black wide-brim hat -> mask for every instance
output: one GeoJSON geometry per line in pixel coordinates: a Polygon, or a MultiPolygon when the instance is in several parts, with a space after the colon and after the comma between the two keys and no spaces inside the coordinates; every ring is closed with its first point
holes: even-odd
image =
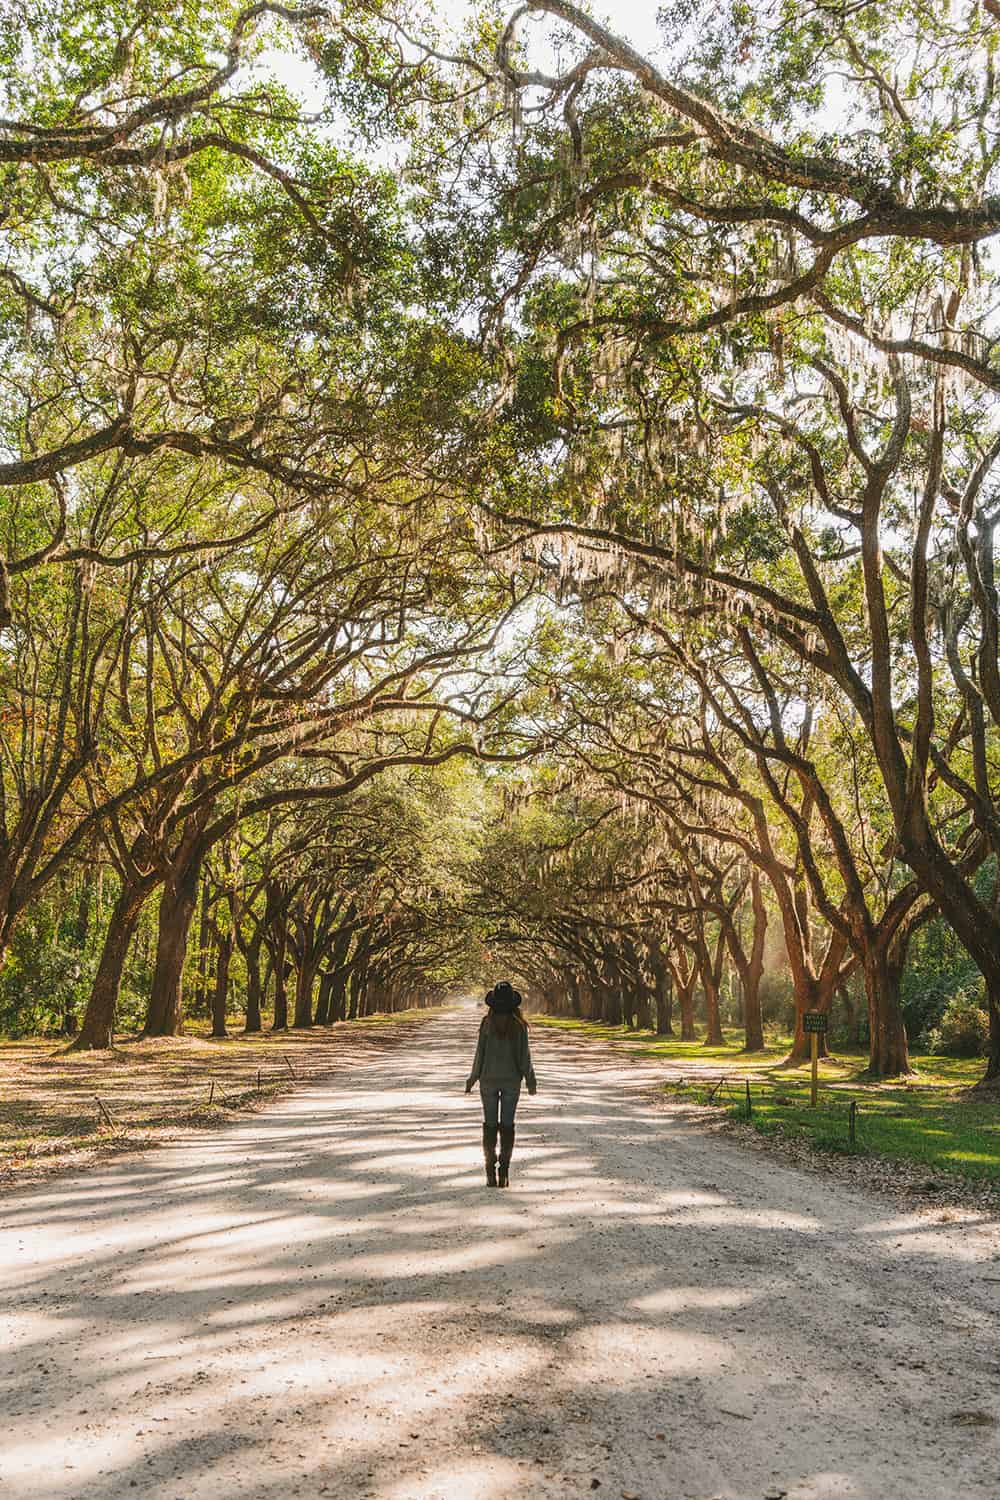
{"type": "Polygon", "coordinates": [[[511,1013],[522,1005],[522,996],[508,982],[504,981],[495,986],[485,997],[486,1005],[499,1013],[511,1013]]]}

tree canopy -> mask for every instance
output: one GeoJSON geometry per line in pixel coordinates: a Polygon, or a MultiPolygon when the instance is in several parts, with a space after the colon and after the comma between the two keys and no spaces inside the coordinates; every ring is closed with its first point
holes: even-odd
{"type": "Polygon", "coordinates": [[[910,1047],[960,991],[982,1007],[987,1081],[1000,1079],[1000,611],[995,574],[1000,447],[996,248],[1000,224],[995,70],[1000,10],[987,0],[942,5],[703,0],[663,7],[655,57],[567,0],[531,0],[466,16],[454,36],[443,13],[361,1],[330,6],[53,6],[24,13],[0,40],[0,792],[0,1019],[10,1027],[61,1026],[83,1046],[106,1047],[123,1025],[173,1035],[189,1014],[303,1027],[444,996],[506,966],[538,1005],[656,1026],[714,1038],[738,1018],[752,1050],[779,1021],[802,1056],[807,1010],[837,1011],[845,1041],[867,1045],[876,1076],[908,1072],[910,1047]]]}

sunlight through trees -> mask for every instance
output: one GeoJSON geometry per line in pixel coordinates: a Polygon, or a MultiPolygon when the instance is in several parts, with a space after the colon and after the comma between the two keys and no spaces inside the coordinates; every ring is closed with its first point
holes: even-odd
{"type": "Polygon", "coordinates": [[[831,1015],[830,1046],[867,1050],[872,1077],[907,1075],[915,1043],[982,1054],[986,1084],[1000,1081],[1000,623],[993,538],[1000,523],[996,250],[1000,216],[994,77],[1000,22],[994,5],[692,3],[663,8],[656,59],[568,0],[539,0],[453,17],[394,4],[123,7],[56,3],[3,35],[0,258],[0,1027],[107,1049],[117,1034],[305,1028],[447,999],[505,966],[538,1008],[718,1042],[737,1025],[751,1053],[779,1032],[802,1060],[806,1011],[831,1015]]]}

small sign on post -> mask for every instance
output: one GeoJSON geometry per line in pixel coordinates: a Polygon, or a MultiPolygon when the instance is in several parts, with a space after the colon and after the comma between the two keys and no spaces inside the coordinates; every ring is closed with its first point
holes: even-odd
{"type": "Polygon", "coordinates": [[[818,1042],[819,1036],[827,1031],[828,1017],[826,1013],[815,1011],[808,1011],[803,1014],[803,1031],[810,1036],[811,1050],[811,1106],[816,1108],[818,1089],[818,1042]]]}

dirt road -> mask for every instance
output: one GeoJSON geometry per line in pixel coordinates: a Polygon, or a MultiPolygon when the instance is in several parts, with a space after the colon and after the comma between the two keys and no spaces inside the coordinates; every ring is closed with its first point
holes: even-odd
{"type": "Polygon", "coordinates": [[[276,1500],[293,1495],[458,1500],[590,1495],[665,1500],[864,1497],[868,1500],[979,1500],[1000,1485],[1000,1240],[991,1226],[937,1224],[712,1137],[648,1094],[649,1071],[599,1047],[533,1033],[540,1094],[523,1102],[511,1192],[482,1186],[476,1101],[461,1094],[478,1016],[471,1010],[425,1023],[394,1050],[378,1049],[239,1125],[0,1199],[0,1493],[8,1500],[105,1500],[137,1494],[161,1500],[276,1500]]]}

